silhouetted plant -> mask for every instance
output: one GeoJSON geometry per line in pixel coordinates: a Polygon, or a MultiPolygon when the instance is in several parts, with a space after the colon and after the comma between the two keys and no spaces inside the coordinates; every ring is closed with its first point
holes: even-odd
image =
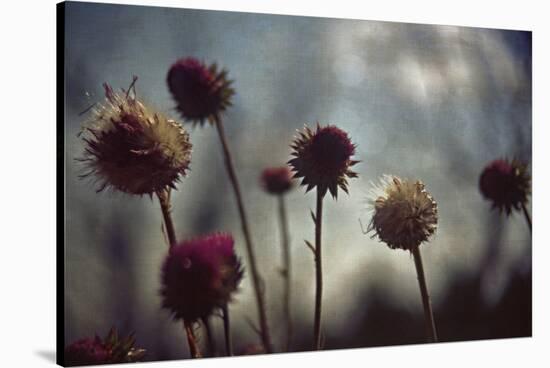
{"type": "Polygon", "coordinates": [[[172,65],[167,76],[168,87],[177,104],[177,108],[183,118],[195,124],[203,125],[208,122],[216,126],[223,152],[228,175],[234,191],[247,251],[249,267],[258,308],[261,336],[266,352],[272,352],[272,348],[267,319],[263,289],[263,283],[256,263],[255,250],[250,231],[238,178],[236,173],[226,137],[222,121],[222,114],[231,103],[231,98],[235,91],[231,87],[232,81],[227,79],[227,71],[218,69],[216,64],[207,65],[194,58],[182,58],[172,65]]]}
{"type": "Polygon", "coordinates": [[[428,337],[430,342],[437,342],[438,338],[420,252],[419,248],[422,243],[427,241],[436,232],[438,220],[437,204],[431,195],[427,192],[423,183],[418,181],[403,180],[395,176],[384,176],[379,186],[373,188],[372,198],[369,199],[373,209],[373,216],[369,226],[369,231],[375,232],[373,236],[378,236],[379,240],[387,244],[392,249],[401,249],[409,251],[413,254],[422,298],[428,337]]]}
{"type": "Polygon", "coordinates": [[[230,234],[221,233],[209,235],[190,239],[182,242],[172,248],[166,258],[162,267],[162,286],[161,291],[163,307],[170,310],[175,320],[182,320],[188,336],[189,347],[193,357],[200,357],[201,353],[194,334],[192,325],[201,319],[207,318],[216,310],[222,310],[224,317],[224,326],[226,334],[226,355],[232,355],[227,304],[231,301],[233,294],[237,289],[243,275],[243,270],[239,259],[234,252],[234,240],[230,234]]]}
{"type": "Polygon", "coordinates": [[[170,214],[170,191],[182,177],[186,176],[190,163],[192,145],[189,140],[189,135],[179,123],[150,108],[136,98],[135,91],[136,76],[132,84],[134,93],[129,89],[120,93],[115,92],[108,84],[104,84],[106,99],[104,104],[98,104],[93,110],[91,119],[85,125],[82,138],[85,143],[84,157],[80,159],[88,169],[81,177],[94,177],[99,183],[98,193],[108,188],[135,195],[156,194],[160,202],[170,244],[175,244],[176,238],[173,224],[170,214]]]}
{"type": "Polygon", "coordinates": [[[488,164],[480,175],[479,184],[480,191],[484,197],[492,202],[492,207],[500,211],[510,215],[513,210],[522,210],[530,229],[532,228],[531,217],[526,207],[531,193],[531,178],[527,169],[527,165],[516,159],[512,160],[501,159],[497,159],[488,164]]]}
{"type": "Polygon", "coordinates": [[[315,226],[315,247],[306,241],[307,246],[313,251],[316,265],[316,291],[314,321],[314,349],[321,350],[321,316],[323,283],[322,270],[322,250],[321,246],[323,199],[328,190],[336,200],[338,187],[348,193],[347,178],[356,178],[357,174],[350,169],[359,161],[352,160],[356,147],[345,132],[332,124],[321,128],[318,123],[316,129],[312,130],[306,126],[295,138],[291,145],[293,157],[288,163],[294,172],[294,178],[302,178],[301,185],[307,186],[306,193],[315,187],[317,191],[316,213],[312,215],[315,226]]]}
{"type": "Polygon", "coordinates": [[[281,233],[281,242],[283,258],[283,266],[281,270],[281,274],[284,280],[283,312],[285,323],[285,340],[284,347],[285,351],[289,351],[291,346],[293,330],[291,311],[291,256],[287,214],[284,195],[293,187],[292,178],[292,174],[288,166],[283,167],[273,167],[263,170],[260,180],[262,186],[267,193],[276,196],[278,201],[278,208],[281,233]]]}

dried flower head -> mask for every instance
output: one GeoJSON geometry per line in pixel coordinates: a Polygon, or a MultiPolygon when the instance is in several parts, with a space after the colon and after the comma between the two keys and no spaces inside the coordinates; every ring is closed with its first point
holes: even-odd
{"type": "Polygon", "coordinates": [[[294,172],[294,178],[303,178],[301,184],[308,187],[306,192],[316,187],[324,197],[328,189],[336,199],[338,186],[348,194],[347,178],[354,178],[358,176],[350,168],[360,161],[351,160],[356,147],[351,141],[347,133],[335,126],[329,125],[320,128],[318,123],[316,129],[312,130],[307,126],[300,132],[291,145],[293,158],[288,162],[294,172]]]}
{"type": "Polygon", "coordinates": [[[106,96],[105,104],[94,109],[92,118],[85,127],[83,138],[86,145],[84,156],[81,160],[87,164],[88,171],[82,177],[95,176],[100,184],[98,192],[108,187],[130,194],[151,194],[169,187],[175,188],[175,183],[185,176],[189,168],[192,145],[189,140],[189,135],[180,124],[149,108],[128,93],[116,94],[109,85],[104,84],[106,96]]]}
{"type": "Polygon", "coordinates": [[[437,204],[431,195],[427,192],[423,183],[418,181],[403,180],[394,176],[383,176],[380,185],[373,188],[373,197],[370,201],[373,208],[373,216],[369,226],[369,231],[373,231],[381,241],[385,242],[392,249],[399,248],[411,251],[429,238],[436,231],[438,220],[437,204]]]}
{"type": "Polygon", "coordinates": [[[511,161],[503,159],[498,159],[486,166],[481,175],[479,181],[479,188],[484,197],[493,202],[493,207],[510,214],[513,209],[520,209],[521,205],[527,203],[531,188],[531,178],[527,169],[527,165],[515,159],[511,161]]]}
{"type": "Polygon", "coordinates": [[[134,348],[135,340],[132,334],[124,338],[120,339],[116,330],[112,328],[107,336],[104,340],[97,336],[94,338],[83,338],[71,344],[65,348],[65,365],[70,366],[76,366],[123,363],[128,363],[141,361],[145,354],[145,349],[134,348]]]}
{"type": "Polygon", "coordinates": [[[216,64],[212,64],[208,66],[196,59],[191,57],[180,59],[173,64],[170,69],[167,76],[167,81],[169,89],[177,103],[177,108],[184,119],[197,123],[202,124],[206,121],[213,122],[216,117],[228,107],[231,106],[231,101],[234,91],[231,87],[232,81],[227,79],[227,71],[223,69],[219,71],[216,64]]]}
{"type": "Polygon", "coordinates": [[[236,291],[243,275],[243,270],[239,259],[234,252],[234,240],[230,234],[222,233],[215,234],[194,238],[183,242],[171,249],[163,264],[162,271],[162,285],[161,294],[163,298],[163,307],[171,311],[175,319],[182,319],[189,322],[208,316],[217,308],[221,308],[231,300],[232,293],[236,291]]]}
{"type": "Polygon", "coordinates": [[[261,184],[265,191],[271,194],[282,194],[286,192],[292,188],[292,174],[290,170],[286,165],[282,167],[278,167],[266,168],[262,173],[260,180],[261,184]]]}

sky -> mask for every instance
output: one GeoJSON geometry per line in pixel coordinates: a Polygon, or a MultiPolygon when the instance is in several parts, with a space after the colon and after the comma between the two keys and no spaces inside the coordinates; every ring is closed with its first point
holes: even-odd
{"type": "MultiPolygon", "coordinates": [[[[498,251],[486,276],[485,302],[496,303],[513,271],[530,271],[531,237],[523,217],[518,213],[508,218],[490,210],[490,204],[482,199],[477,185],[480,172],[489,161],[502,157],[515,157],[531,162],[531,34],[527,32],[446,26],[130,6],[70,3],[66,6],[65,96],[66,198],[65,329],[68,341],[97,332],[102,335],[114,324],[137,335],[160,358],[187,357],[182,330],[160,306],[160,266],[167,250],[161,229],[162,221],[157,201],[113,192],[96,193],[94,183],[77,178],[83,169],[75,159],[83,154],[84,144],[77,136],[86,119],[78,113],[103,98],[102,82],[125,88],[137,74],[137,97],[180,121],[166,84],[166,74],[171,64],[181,57],[192,56],[227,69],[237,91],[232,106],[223,118],[243,192],[262,273],[266,281],[268,310],[275,335],[283,332],[277,322],[283,285],[277,273],[282,263],[275,199],[263,193],[257,179],[264,167],[283,165],[290,157],[290,144],[297,130],[305,125],[334,124],[348,132],[356,147],[358,179],[351,179],[349,196],[341,193],[336,201],[326,197],[324,211],[324,328],[336,335],[357,327],[350,316],[368,313],[359,302],[370,289],[381,289],[390,303],[415,313],[422,311],[412,256],[403,251],[393,250],[362,232],[360,224],[370,221],[367,199],[370,186],[386,173],[423,181],[439,205],[439,229],[431,241],[421,246],[428,283],[435,309],[445,297],[451,282],[480,268],[491,245],[498,243],[498,251]]],[[[221,149],[214,127],[187,126],[193,145],[191,171],[173,194],[173,214],[177,235],[182,238],[218,231],[231,231],[236,239],[237,252],[245,259],[245,250],[235,203],[223,164],[221,149]]],[[[287,196],[294,272],[293,311],[301,329],[311,329],[314,293],[313,257],[303,242],[314,238],[314,229],[309,214],[315,203],[315,195],[298,186],[287,196]]],[[[250,279],[245,277],[231,310],[238,341],[253,341],[256,337],[245,320],[256,318],[250,279]]]]}

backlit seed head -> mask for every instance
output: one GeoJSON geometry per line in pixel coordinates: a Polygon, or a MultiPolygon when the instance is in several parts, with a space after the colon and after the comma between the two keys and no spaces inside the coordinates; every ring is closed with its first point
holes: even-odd
{"type": "Polygon", "coordinates": [[[189,135],[179,123],[148,107],[128,93],[116,93],[109,85],[105,84],[106,102],[94,108],[92,117],[83,130],[82,138],[85,143],[84,157],[79,160],[84,162],[88,170],[81,177],[93,176],[99,183],[98,192],[110,188],[123,192],[136,195],[151,194],[169,187],[174,188],[176,183],[188,173],[192,146],[189,140],[189,135]]]}
{"type": "Polygon", "coordinates": [[[528,202],[528,198],[531,192],[531,178],[528,171],[527,165],[516,159],[511,161],[504,159],[498,159],[487,165],[480,176],[479,183],[479,187],[481,192],[484,197],[492,202],[493,207],[500,211],[504,211],[509,215],[513,209],[519,209],[528,202]]]}
{"type": "Polygon", "coordinates": [[[335,199],[339,188],[348,193],[348,178],[357,178],[357,173],[351,171],[351,167],[359,162],[352,159],[356,147],[351,141],[347,133],[335,126],[331,125],[320,127],[318,123],[314,131],[306,126],[297,135],[291,145],[293,157],[288,163],[293,171],[295,178],[303,178],[301,184],[307,187],[306,192],[317,187],[323,197],[328,190],[335,199]]]}
{"type": "Polygon", "coordinates": [[[427,192],[423,183],[419,181],[403,180],[395,176],[383,176],[380,185],[373,187],[372,196],[369,200],[373,211],[373,216],[368,229],[383,242],[393,249],[398,248],[411,251],[422,243],[428,240],[436,231],[438,220],[437,204],[431,195],[427,192]]]}

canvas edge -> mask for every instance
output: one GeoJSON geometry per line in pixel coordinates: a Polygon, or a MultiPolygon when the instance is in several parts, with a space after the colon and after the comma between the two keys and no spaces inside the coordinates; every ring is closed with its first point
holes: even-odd
{"type": "Polygon", "coordinates": [[[65,310],[64,306],[65,292],[64,254],[65,242],[65,165],[64,159],[65,155],[65,145],[64,141],[65,133],[65,114],[64,110],[65,82],[65,2],[56,3],[56,364],[64,366],[65,361],[64,356],[65,334],[65,310]]]}

